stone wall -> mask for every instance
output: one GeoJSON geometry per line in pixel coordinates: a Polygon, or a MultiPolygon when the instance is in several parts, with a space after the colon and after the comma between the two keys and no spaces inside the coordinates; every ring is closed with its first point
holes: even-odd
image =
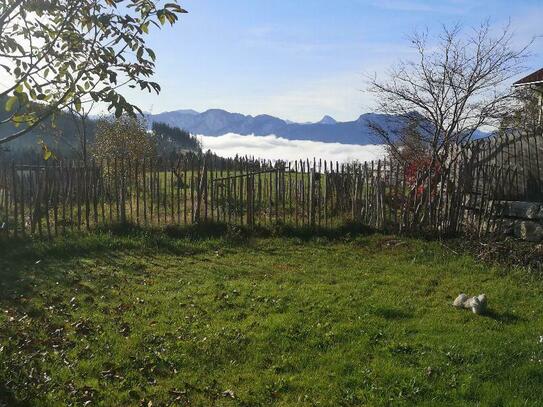
{"type": "Polygon", "coordinates": [[[516,201],[495,201],[489,203],[493,213],[492,217],[485,222],[490,222],[489,229],[492,232],[507,235],[512,235],[523,240],[535,242],[539,242],[543,240],[543,203],[516,201]]]}

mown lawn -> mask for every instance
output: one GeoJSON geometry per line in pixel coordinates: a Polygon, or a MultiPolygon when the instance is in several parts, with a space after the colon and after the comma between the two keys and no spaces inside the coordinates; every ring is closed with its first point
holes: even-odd
{"type": "Polygon", "coordinates": [[[361,237],[329,241],[325,237],[306,241],[294,238],[257,238],[230,243],[222,238],[195,240],[169,238],[163,235],[138,233],[126,237],[100,234],[45,243],[34,242],[0,242],[0,405],[156,406],[169,405],[295,405],[306,406],[373,405],[543,405],[543,280],[524,270],[490,267],[435,243],[381,236],[361,237]],[[462,291],[471,294],[486,293],[491,304],[488,317],[454,309],[450,302],[462,291]]]}

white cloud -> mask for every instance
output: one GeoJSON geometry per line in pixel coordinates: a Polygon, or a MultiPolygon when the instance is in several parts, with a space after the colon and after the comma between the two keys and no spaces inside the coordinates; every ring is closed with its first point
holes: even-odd
{"type": "Polygon", "coordinates": [[[381,158],[385,155],[385,147],[381,145],[354,145],[335,143],[329,143],[301,140],[289,140],[272,135],[266,136],[242,135],[230,133],[225,135],[216,137],[208,136],[197,136],[202,143],[205,150],[209,149],[221,156],[227,157],[242,156],[252,156],[265,159],[278,160],[278,159],[292,161],[299,159],[320,159],[343,162],[349,162],[354,160],[369,161],[381,158]]]}

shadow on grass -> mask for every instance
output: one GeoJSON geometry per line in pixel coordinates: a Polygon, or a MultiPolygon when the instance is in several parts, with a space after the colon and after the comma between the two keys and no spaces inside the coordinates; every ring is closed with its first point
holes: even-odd
{"type": "Polygon", "coordinates": [[[349,238],[362,235],[366,236],[375,232],[372,228],[356,223],[344,223],[331,228],[316,226],[297,226],[278,223],[271,225],[240,226],[217,222],[204,222],[194,225],[155,227],[144,227],[130,223],[101,226],[90,232],[71,232],[63,236],[54,238],[50,240],[33,237],[10,237],[0,241],[0,253],[9,256],[10,252],[16,251],[20,254],[25,247],[32,246],[35,251],[40,245],[47,248],[47,253],[53,256],[74,256],[88,254],[90,250],[115,249],[119,246],[125,245],[128,249],[139,244],[145,247],[160,246],[161,250],[176,252],[179,248],[174,239],[185,239],[196,241],[220,239],[229,244],[243,243],[253,237],[277,237],[296,238],[307,240],[324,237],[330,240],[349,238]],[[106,237],[125,238],[114,242],[106,237]]]}
{"type": "Polygon", "coordinates": [[[506,324],[514,324],[523,320],[522,318],[516,315],[506,311],[506,312],[499,313],[491,309],[489,309],[481,316],[492,319],[499,322],[506,324]]]}
{"type": "MultiPolygon", "coordinates": [[[[147,256],[151,257],[162,254],[177,256],[191,256],[204,252],[206,248],[186,240],[173,239],[162,231],[146,230],[138,228],[114,228],[107,230],[98,230],[90,233],[82,232],[68,235],[48,240],[18,237],[0,241],[0,304],[4,301],[16,308],[28,311],[25,306],[17,303],[19,296],[29,297],[39,295],[37,287],[42,287],[42,283],[56,282],[67,289],[72,289],[80,277],[80,269],[78,259],[91,259],[100,263],[116,265],[121,253],[127,252],[135,256],[147,256]]],[[[134,265],[121,264],[123,268],[138,267],[138,263],[134,265]]],[[[111,284],[115,284],[115,276],[110,276],[111,284]]]]}
{"type": "Polygon", "coordinates": [[[317,238],[326,238],[330,240],[335,240],[353,237],[362,235],[366,236],[375,232],[372,228],[356,223],[345,223],[332,228],[317,226],[297,226],[278,223],[271,225],[231,225],[220,222],[202,222],[198,224],[179,226],[167,226],[163,228],[146,228],[131,224],[115,225],[97,230],[117,236],[133,236],[144,235],[149,238],[153,236],[164,236],[175,239],[186,239],[197,241],[212,239],[222,239],[224,243],[232,245],[244,244],[251,238],[283,237],[288,238],[296,238],[307,241],[317,238]]]}
{"type": "Polygon", "coordinates": [[[27,401],[19,401],[7,390],[3,384],[0,384],[0,406],[13,407],[28,407],[32,405],[27,401]]]}
{"type": "Polygon", "coordinates": [[[201,249],[189,242],[177,240],[163,230],[138,228],[134,226],[114,226],[107,229],[101,228],[91,232],[72,233],[49,240],[26,237],[11,238],[0,242],[0,258],[8,262],[14,262],[35,261],[47,258],[67,260],[73,258],[95,256],[101,257],[108,253],[113,253],[125,250],[135,250],[143,254],[152,254],[161,253],[177,255],[190,255],[200,253],[201,249]]]}
{"type": "Polygon", "coordinates": [[[333,240],[362,235],[368,235],[374,232],[371,228],[360,224],[352,223],[345,223],[332,228],[328,228],[316,225],[314,226],[299,226],[276,223],[272,225],[256,225],[250,226],[228,225],[224,223],[208,223],[194,225],[181,227],[168,227],[164,229],[165,233],[169,236],[179,238],[181,237],[195,239],[218,238],[223,238],[234,243],[238,241],[242,241],[252,237],[274,237],[297,238],[304,240],[310,240],[316,238],[323,237],[333,240]]]}
{"type": "Polygon", "coordinates": [[[76,232],[49,240],[29,237],[13,237],[0,241],[0,277],[4,282],[4,290],[18,287],[17,294],[24,294],[31,286],[31,278],[37,270],[46,269],[48,273],[38,273],[39,278],[52,280],[62,278],[69,261],[80,258],[92,258],[110,263],[122,252],[130,252],[140,255],[154,256],[160,254],[179,256],[189,256],[202,253],[210,248],[206,241],[212,246],[220,242],[220,246],[246,247],[252,237],[277,237],[298,238],[304,240],[325,237],[331,240],[370,233],[370,229],[354,224],[345,224],[332,229],[315,227],[295,227],[278,224],[268,227],[233,226],[222,223],[201,223],[195,225],[174,227],[150,228],[129,224],[101,227],[91,232],[76,232]]]}
{"type": "Polygon", "coordinates": [[[384,307],[379,307],[374,310],[375,315],[376,315],[388,320],[397,320],[408,319],[413,317],[413,313],[411,312],[396,308],[384,307]]]}

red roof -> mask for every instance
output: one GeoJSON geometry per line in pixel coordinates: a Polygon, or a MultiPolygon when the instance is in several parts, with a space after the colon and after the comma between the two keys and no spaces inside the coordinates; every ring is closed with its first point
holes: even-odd
{"type": "Polygon", "coordinates": [[[543,83],[543,69],[541,69],[525,77],[514,83],[514,86],[532,84],[543,83]]]}

